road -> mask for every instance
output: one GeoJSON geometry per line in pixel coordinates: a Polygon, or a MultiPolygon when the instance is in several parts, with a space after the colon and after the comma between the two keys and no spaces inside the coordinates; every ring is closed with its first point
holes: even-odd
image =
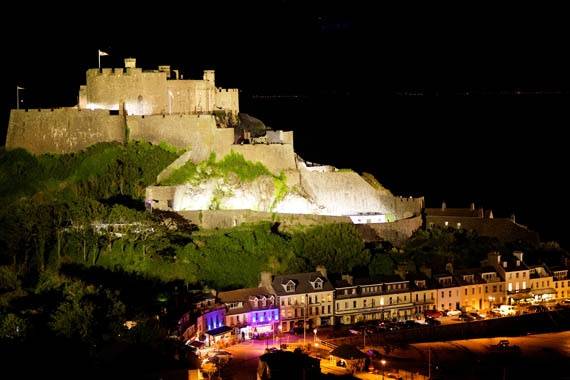
{"type": "MultiPolygon", "coordinates": [[[[535,377],[554,379],[570,379],[570,331],[532,335],[521,337],[500,337],[413,344],[402,347],[390,347],[387,353],[384,347],[373,347],[382,353],[387,361],[386,372],[397,372],[398,369],[427,374],[428,368],[428,359],[431,355],[432,369],[432,376],[448,379],[509,379],[535,377]],[[521,349],[520,357],[491,356],[489,347],[498,343],[502,339],[508,339],[512,345],[518,345],[521,349]]],[[[232,360],[222,372],[224,380],[245,380],[255,379],[259,356],[265,352],[266,346],[272,347],[272,340],[267,341],[251,341],[226,348],[225,350],[232,353],[232,360]]],[[[327,360],[321,360],[322,371],[341,375],[344,371],[329,364],[327,360]]],[[[289,345],[302,342],[302,338],[289,336],[289,345]]],[[[359,378],[370,379],[379,377],[362,374],[359,378]]],[[[402,371],[403,378],[412,378],[402,371]]],[[[276,340],[275,347],[280,344],[276,340]]],[[[416,375],[414,379],[421,378],[416,375]]]]}
{"type": "Polygon", "coordinates": [[[279,347],[279,343],[295,344],[302,343],[303,339],[298,337],[287,334],[284,334],[280,341],[276,337],[274,345],[272,339],[266,340],[253,340],[238,344],[224,349],[232,354],[232,359],[222,371],[222,375],[223,379],[232,380],[248,380],[255,379],[258,366],[258,358],[265,353],[266,347],[279,347]]]}
{"type": "Polygon", "coordinates": [[[388,367],[427,371],[428,367],[428,359],[431,355],[432,374],[441,373],[441,377],[448,378],[475,379],[480,378],[526,378],[532,376],[556,379],[570,379],[570,331],[555,333],[530,335],[521,337],[500,337],[413,344],[402,347],[390,347],[387,353],[384,347],[377,348],[381,353],[387,354],[388,367]],[[498,343],[502,339],[508,339],[512,345],[517,345],[521,348],[520,355],[498,355],[492,354],[489,348],[498,343]]]}

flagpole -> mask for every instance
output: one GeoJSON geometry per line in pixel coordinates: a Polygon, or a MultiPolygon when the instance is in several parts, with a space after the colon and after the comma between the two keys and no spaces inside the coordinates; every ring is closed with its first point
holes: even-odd
{"type": "Polygon", "coordinates": [[[19,109],[19,86],[17,86],[17,92],[16,90],[17,94],[17,105],[16,109],[19,109]]]}
{"type": "Polygon", "coordinates": [[[101,53],[99,49],[98,52],[98,67],[100,71],[101,66],[100,61],[101,53]]]}

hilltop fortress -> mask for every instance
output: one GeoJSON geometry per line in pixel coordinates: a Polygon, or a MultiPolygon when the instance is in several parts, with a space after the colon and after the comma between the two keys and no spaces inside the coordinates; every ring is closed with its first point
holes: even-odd
{"type": "Polygon", "coordinates": [[[166,143],[186,151],[157,177],[157,185],[147,188],[146,202],[148,208],[177,211],[203,227],[228,227],[251,221],[276,220],[286,224],[307,224],[337,222],[351,222],[357,224],[368,238],[384,237],[394,241],[402,241],[422,225],[423,198],[398,198],[377,184],[371,183],[355,172],[307,162],[294,153],[293,132],[265,130],[256,136],[246,129],[241,128],[243,119],[239,111],[239,93],[237,89],[224,89],[216,87],[214,70],[205,70],[202,79],[183,79],[177,70],[171,70],[170,66],[159,66],[157,70],[143,70],[137,67],[135,58],[126,58],[124,68],[87,69],[86,84],[80,86],[77,106],[52,109],[23,109],[11,111],[6,145],[7,149],[23,148],[35,154],[76,152],[98,142],[126,142],[132,140],[148,141],[154,144],[166,143]],[[247,162],[260,163],[271,173],[247,182],[236,182],[234,178],[208,178],[165,186],[161,184],[175,172],[189,163],[197,165],[213,158],[221,160],[230,154],[242,156],[247,162]]]}

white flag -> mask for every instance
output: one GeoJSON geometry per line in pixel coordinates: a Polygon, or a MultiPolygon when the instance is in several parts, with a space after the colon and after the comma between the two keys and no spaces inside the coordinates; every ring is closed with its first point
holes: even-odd
{"type": "Polygon", "coordinates": [[[109,54],[103,51],[99,50],[98,49],[99,56],[108,56],[109,54]]]}
{"type": "Polygon", "coordinates": [[[24,90],[24,88],[19,86],[17,86],[17,89],[20,90],[24,90]]]}

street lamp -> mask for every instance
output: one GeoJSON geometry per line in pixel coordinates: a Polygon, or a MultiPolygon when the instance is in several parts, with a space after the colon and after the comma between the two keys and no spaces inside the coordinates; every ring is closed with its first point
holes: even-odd
{"type": "Polygon", "coordinates": [[[314,334],[314,344],[316,344],[317,334],[317,328],[314,328],[313,332],[314,334]]]}
{"type": "Polygon", "coordinates": [[[386,363],[387,363],[385,359],[383,359],[379,362],[381,362],[382,368],[382,380],[384,380],[384,372],[386,363]]]}

